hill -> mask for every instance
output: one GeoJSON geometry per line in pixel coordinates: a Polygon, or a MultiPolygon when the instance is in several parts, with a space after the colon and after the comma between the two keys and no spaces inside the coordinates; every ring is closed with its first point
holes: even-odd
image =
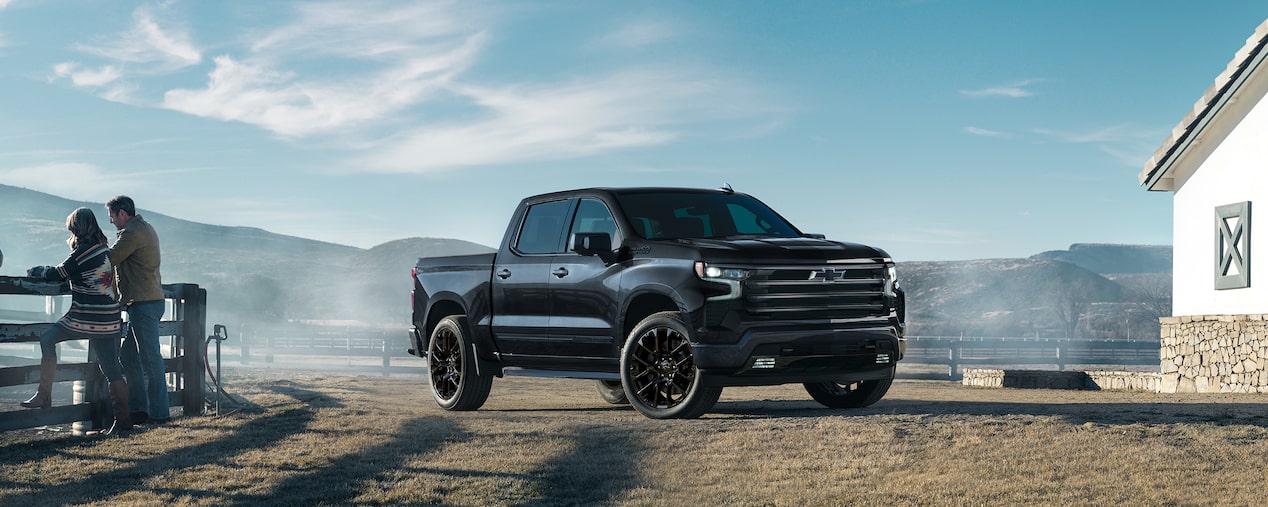
{"type": "Polygon", "coordinates": [[[1034,255],[1032,259],[1061,261],[1076,265],[1103,275],[1149,273],[1169,273],[1172,269],[1172,250],[1171,246],[1145,245],[1082,244],[1073,244],[1066,250],[1049,251],[1034,255]]]}
{"type": "MultiPolygon", "coordinates": [[[[210,225],[187,221],[142,208],[137,211],[158,230],[162,248],[162,276],[165,283],[193,283],[208,289],[209,319],[214,322],[236,323],[244,321],[286,319],[387,320],[404,326],[408,323],[409,271],[418,256],[489,252],[491,248],[459,240],[431,238],[409,238],[365,249],[268,232],[259,228],[210,225]]],[[[0,274],[20,277],[28,266],[59,263],[67,255],[65,217],[80,205],[92,209],[107,236],[113,238],[115,230],[106,217],[104,203],[75,201],[19,187],[0,185],[0,247],[5,257],[0,274]]]]}
{"type": "Polygon", "coordinates": [[[1069,250],[1044,252],[1027,258],[992,259],[940,262],[900,262],[898,266],[900,282],[908,296],[909,335],[1024,336],[1062,337],[1067,336],[1094,336],[1106,338],[1158,336],[1157,318],[1170,313],[1171,247],[1146,245],[1074,244],[1069,250]]]}

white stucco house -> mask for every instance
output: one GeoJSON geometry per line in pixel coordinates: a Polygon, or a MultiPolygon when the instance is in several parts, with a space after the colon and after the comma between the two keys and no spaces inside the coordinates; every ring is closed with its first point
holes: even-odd
{"type": "Polygon", "coordinates": [[[1146,163],[1138,179],[1147,190],[1173,192],[1173,317],[1163,317],[1160,392],[1268,392],[1268,243],[1268,166],[1268,70],[1263,62],[1268,52],[1268,20],[1259,26],[1223,72],[1146,163]],[[1262,231],[1254,232],[1253,226],[1262,224],[1262,231]]]}

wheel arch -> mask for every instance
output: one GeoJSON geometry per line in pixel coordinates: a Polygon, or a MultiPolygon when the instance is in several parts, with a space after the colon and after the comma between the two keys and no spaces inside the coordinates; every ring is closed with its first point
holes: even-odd
{"type": "Polygon", "coordinates": [[[426,316],[425,329],[422,330],[425,336],[430,336],[439,322],[445,318],[454,315],[466,315],[467,311],[461,302],[438,295],[436,300],[429,308],[426,316]]]}
{"type": "Polygon", "coordinates": [[[683,311],[683,309],[673,296],[663,292],[647,290],[633,296],[627,305],[622,320],[622,337],[628,336],[635,326],[649,316],[662,311],[683,311]]]}

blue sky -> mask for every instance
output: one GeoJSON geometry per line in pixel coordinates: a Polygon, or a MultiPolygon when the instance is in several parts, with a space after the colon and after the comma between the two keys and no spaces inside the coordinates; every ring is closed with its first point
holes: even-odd
{"type": "Polygon", "coordinates": [[[886,248],[898,261],[1022,257],[1080,242],[1170,244],[1171,195],[1144,191],[1136,181],[1143,164],[1268,14],[1268,1],[600,1],[125,2],[101,0],[0,0],[0,182],[97,203],[119,193],[131,195],[143,209],[205,223],[241,226],[366,248],[412,236],[451,237],[496,246],[518,199],[536,193],[590,186],[674,186],[715,188],[724,182],[765,201],[803,230],[886,248]]]}

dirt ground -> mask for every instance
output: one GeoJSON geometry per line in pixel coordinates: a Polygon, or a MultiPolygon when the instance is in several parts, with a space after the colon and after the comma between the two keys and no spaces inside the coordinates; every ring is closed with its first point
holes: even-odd
{"type": "Polygon", "coordinates": [[[943,380],[899,379],[883,400],[865,409],[828,410],[813,402],[800,386],[727,388],[715,409],[696,421],[654,421],[626,406],[604,404],[591,381],[513,377],[496,380],[488,403],[475,412],[447,412],[436,407],[420,374],[381,375],[265,368],[225,368],[225,386],[236,402],[223,404],[224,416],[179,417],[170,425],[139,429],[122,438],[91,439],[71,436],[65,427],[0,433],[0,504],[119,505],[812,505],[1260,505],[1268,462],[1268,396],[974,388],[943,380]]]}

